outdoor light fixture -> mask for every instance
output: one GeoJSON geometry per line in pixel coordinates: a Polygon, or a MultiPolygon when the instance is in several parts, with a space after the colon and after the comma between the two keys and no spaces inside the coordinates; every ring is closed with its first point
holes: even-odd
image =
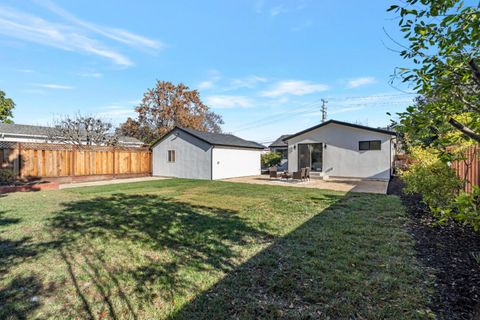
{"type": "Polygon", "coordinates": [[[327,149],[327,144],[324,144],[324,149],[327,149]]]}

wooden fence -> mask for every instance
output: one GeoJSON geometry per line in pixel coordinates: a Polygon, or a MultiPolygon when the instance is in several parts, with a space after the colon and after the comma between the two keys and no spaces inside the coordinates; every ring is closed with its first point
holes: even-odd
{"type": "Polygon", "coordinates": [[[2,167],[10,167],[19,178],[43,178],[76,181],[86,180],[107,179],[130,176],[145,176],[151,174],[151,151],[147,148],[132,148],[93,146],[75,146],[71,145],[49,144],[22,143],[0,142],[0,163],[2,167]]]}
{"type": "Polygon", "coordinates": [[[456,173],[458,177],[465,181],[464,190],[471,193],[473,186],[480,185],[480,165],[479,160],[480,145],[472,145],[462,152],[463,156],[463,159],[454,161],[451,163],[451,167],[456,173]]]}

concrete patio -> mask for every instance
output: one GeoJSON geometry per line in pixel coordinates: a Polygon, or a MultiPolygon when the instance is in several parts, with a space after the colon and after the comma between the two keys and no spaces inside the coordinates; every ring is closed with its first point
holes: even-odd
{"type": "Polygon", "coordinates": [[[262,184],[280,186],[300,187],[307,188],[314,188],[339,191],[348,192],[375,193],[382,194],[386,194],[388,185],[387,181],[374,180],[346,179],[336,179],[332,178],[328,180],[316,179],[311,179],[307,181],[303,181],[288,179],[288,180],[277,178],[270,178],[266,175],[260,175],[258,176],[243,177],[226,179],[223,181],[256,184],[262,184]]]}

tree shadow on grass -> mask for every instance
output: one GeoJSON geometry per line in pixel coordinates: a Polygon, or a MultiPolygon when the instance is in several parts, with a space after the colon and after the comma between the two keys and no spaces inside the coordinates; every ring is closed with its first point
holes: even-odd
{"type": "MultiPolygon", "coordinates": [[[[8,284],[0,288],[0,319],[27,319],[32,312],[40,306],[39,297],[43,292],[41,281],[37,275],[21,276],[14,276],[11,280],[7,280],[8,284]]],[[[57,244],[53,242],[43,243],[32,243],[31,237],[23,237],[17,240],[6,239],[2,234],[4,228],[18,223],[22,220],[18,218],[7,218],[3,217],[7,212],[0,212],[0,280],[5,280],[8,276],[8,271],[25,260],[34,258],[47,249],[57,244]]]]}
{"type": "Polygon", "coordinates": [[[42,290],[42,286],[37,276],[18,276],[11,280],[11,281],[6,287],[0,288],[0,319],[17,319],[19,320],[28,319],[31,313],[40,306],[38,298],[42,290]]]}
{"type": "Polygon", "coordinates": [[[4,233],[3,228],[19,223],[22,220],[18,218],[7,218],[3,217],[7,212],[0,212],[0,275],[7,272],[9,269],[27,259],[36,257],[39,254],[49,248],[55,247],[59,244],[56,241],[40,243],[34,243],[31,236],[24,236],[18,240],[6,239],[2,234],[4,233]]]}
{"type": "Polygon", "coordinates": [[[176,313],[170,319],[340,319],[398,319],[429,318],[415,312],[422,308],[422,283],[413,266],[415,262],[410,252],[411,244],[407,234],[398,228],[394,221],[399,218],[396,210],[388,211],[387,203],[372,206],[376,198],[357,194],[348,194],[345,198],[318,214],[284,237],[278,239],[271,245],[234,270],[208,290],[200,294],[176,313]],[[379,211],[386,211],[381,214],[378,220],[379,211]]]}
{"type": "MultiPolygon", "coordinates": [[[[251,226],[234,211],[204,206],[197,206],[156,195],[138,195],[116,194],[111,196],[65,203],[63,210],[57,213],[51,221],[52,229],[62,244],[62,258],[66,264],[77,294],[82,302],[84,314],[89,318],[93,318],[95,313],[91,298],[83,292],[78,279],[79,272],[88,278],[102,298],[105,311],[113,319],[124,317],[137,318],[137,306],[133,305],[123,287],[123,278],[134,279],[135,291],[144,302],[151,301],[160,295],[161,300],[172,301],[177,294],[183,295],[187,292],[195,293],[199,284],[193,279],[183,276],[181,272],[211,270],[228,272],[235,268],[235,259],[239,255],[234,248],[248,243],[270,241],[271,237],[268,233],[251,226]],[[93,244],[96,238],[108,241],[125,241],[125,250],[138,250],[144,254],[142,263],[137,263],[133,269],[120,265],[114,270],[108,266],[103,250],[107,251],[112,249],[98,247],[93,244]],[[123,306],[121,312],[114,300],[121,300],[123,306]],[[168,260],[161,255],[168,255],[168,260]]],[[[131,252],[132,258],[138,257],[138,252],[131,252]]]]}

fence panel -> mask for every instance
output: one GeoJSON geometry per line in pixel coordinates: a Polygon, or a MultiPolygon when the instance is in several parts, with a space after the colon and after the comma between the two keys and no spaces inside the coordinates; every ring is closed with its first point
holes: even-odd
{"type": "Polygon", "coordinates": [[[97,176],[136,175],[146,175],[151,174],[151,151],[147,148],[126,148],[118,147],[86,146],[79,147],[68,145],[22,143],[0,142],[0,163],[1,167],[11,168],[18,177],[44,178],[83,177],[97,176]]]}
{"type": "Polygon", "coordinates": [[[464,159],[454,161],[451,163],[451,167],[456,173],[458,177],[465,181],[464,191],[471,193],[473,186],[480,185],[480,171],[479,169],[480,165],[479,160],[480,144],[471,146],[463,152],[464,159]]]}

